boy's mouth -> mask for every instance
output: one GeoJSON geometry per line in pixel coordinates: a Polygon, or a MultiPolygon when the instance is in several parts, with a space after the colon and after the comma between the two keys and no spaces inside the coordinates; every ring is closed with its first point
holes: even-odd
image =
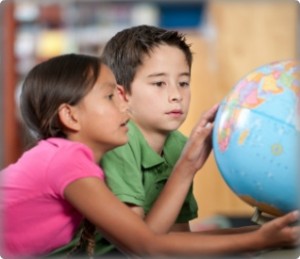
{"type": "Polygon", "coordinates": [[[174,114],[175,115],[182,115],[183,114],[182,110],[178,109],[174,109],[176,110],[172,110],[166,113],[166,114],[170,115],[174,114]]]}

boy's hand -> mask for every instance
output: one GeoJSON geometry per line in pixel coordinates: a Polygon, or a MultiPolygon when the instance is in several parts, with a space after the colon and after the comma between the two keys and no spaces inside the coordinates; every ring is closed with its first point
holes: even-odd
{"type": "Polygon", "coordinates": [[[262,226],[258,231],[262,239],[262,244],[266,244],[266,246],[270,245],[270,247],[274,247],[278,246],[285,247],[292,247],[300,245],[300,226],[296,225],[291,225],[299,220],[299,215],[300,215],[299,211],[295,211],[270,221],[262,226]]]}
{"type": "Polygon", "coordinates": [[[213,124],[219,104],[215,105],[209,110],[203,114],[198,122],[193,129],[179,160],[178,165],[180,164],[192,170],[196,173],[204,164],[208,157],[211,151],[212,147],[212,138],[211,140],[212,134],[213,124]]]}

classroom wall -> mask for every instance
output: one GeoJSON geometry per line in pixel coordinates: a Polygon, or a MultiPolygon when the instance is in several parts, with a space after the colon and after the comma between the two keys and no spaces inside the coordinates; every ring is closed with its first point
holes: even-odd
{"type": "MultiPolygon", "coordinates": [[[[223,98],[229,90],[242,76],[259,66],[274,61],[292,58],[296,58],[297,52],[297,31],[299,31],[299,4],[295,1],[212,1],[209,6],[206,30],[200,35],[189,36],[189,40],[192,44],[192,49],[194,53],[194,61],[192,71],[192,98],[190,112],[186,121],[180,129],[187,135],[202,112],[223,98]]],[[[216,214],[235,215],[250,215],[254,212],[253,208],[241,201],[226,185],[217,168],[212,154],[204,167],[198,173],[195,179],[194,190],[199,206],[199,218],[206,218],[216,214]]]]}

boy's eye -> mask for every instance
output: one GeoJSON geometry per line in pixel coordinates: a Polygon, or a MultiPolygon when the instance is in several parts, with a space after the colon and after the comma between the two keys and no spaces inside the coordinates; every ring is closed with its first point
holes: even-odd
{"type": "Polygon", "coordinates": [[[164,82],[162,81],[157,82],[151,83],[154,85],[158,87],[162,87],[164,84],[164,82]]]}
{"type": "Polygon", "coordinates": [[[190,83],[189,85],[189,82],[181,82],[179,83],[180,87],[189,87],[190,83]]]}

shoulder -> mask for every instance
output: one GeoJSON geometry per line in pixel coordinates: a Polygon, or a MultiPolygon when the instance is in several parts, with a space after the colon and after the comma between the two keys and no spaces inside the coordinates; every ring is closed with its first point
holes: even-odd
{"type": "Polygon", "coordinates": [[[76,175],[87,176],[91,176],[95,175],[99,176],[103,179],[103,174],[100,168],[96,165],[92,151],[85,145],[81,143],[64,139],[55,138],[51,138],[43,142],[42,145],[46,145],[48,149],[52,149],[52,153],[51,160],[49,166],[49,171],[54,173],[65,172],[64,174],[73,174],[74,178],[76,175]]]}
{"type": "Polygon", "coordinates": [[[92,161],[93,159],[93,154],[91,150],[85,145],[81,143],[60,138],[51,138],[44,141],[43,145],[50,147],[55,151],[56,156],[58,155],[64,157],[64,158],[68,157],[72,157],[74,160],[78,155],[79,160],[80,158],[84,159],[84,158],[92,161]]]}
{"type": "Polygon", "coordinates": [[[46,173],[48,181],[52,188],[63,194],[63,191],[67,185],[76,180],[88,177],[95,177],[104,180],[104,174],[101,168],[95,163],[92,151],[88,147],[83,144],[76,142],[63,139],[54,139],[47,139],[48,145],[52,146],[52,148],[56,149],[48,166],[47,173],[46,173]]]}
{"type": "Polygon", "coordinates": [[[164,148],[164,154],[165,158],[169,163],[174,165],[177,161],[180,156],[183,149],[187,141],[187,137],[180,132],[178,131],[174,131],[170,133],[165,143],[164,148]]]}
{"type": "Polygon", "coordinates": [[[174,131],[170,134],[170,135],[177,139],[184,141],[185,141],[189,138],[183,134],[183,133],[178,130],[174,131]]]}
{"type": "Polygon", "coordinates": [[[46,170],[47,168],[51,168],[63,167],[67,165],[71,161],[79,159],[93,161],[93,155],[91,151],[87,147],[82,144],[70,141],[65,139],[59,138],[50,138],[48,139],[39,141],[35,146],[28,150],[24,152],[15,165],[18,165],[27,170],[31,170],[35,168],[39,168],[41,170],[46,170]]]}

